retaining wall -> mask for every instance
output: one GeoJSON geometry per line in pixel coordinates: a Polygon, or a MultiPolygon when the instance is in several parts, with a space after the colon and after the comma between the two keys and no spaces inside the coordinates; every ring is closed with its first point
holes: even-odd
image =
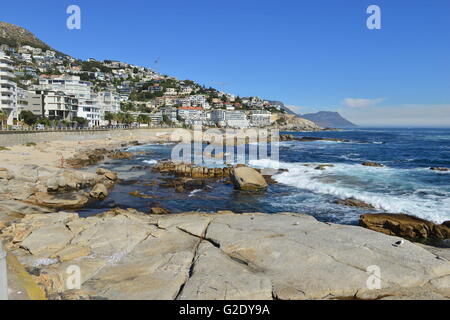
{"type": "MultiPolygon", "coordinates": [[[[93,131],[44,131],[40,132],[38,131],[22,132],[18,133],[13,131],[9,132],[0,132],[0,146],[7,147],[17,145],[22,145],[28,143],[36,143],[50,141],[75,141],[95,139],[100,139],[115,138],[135,136],[141,136],[155,134],[155,131],[164,131],[164,129],[138,129],[132,130],[126,129],[128,130],[117,130],[93,131]]],[[[165,129],[165,131],[169,131],[171,129],[165,129]]]]}

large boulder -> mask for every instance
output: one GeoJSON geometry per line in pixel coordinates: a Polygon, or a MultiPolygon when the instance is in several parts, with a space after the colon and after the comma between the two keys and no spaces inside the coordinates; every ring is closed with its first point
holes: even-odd
{"type": "Polygon", "coordinates": [[[236,189],[240,190],[251,191],[256,191],[265,190],[268,188],[268,184],[262,175],[256,170],[252,168],[248,167],[237,167],[232,170],[230,176],[233,183],[236,189]]]}
{"type": "Polygon", "coordinates": [[[83,193],[79,193],[73,192],[62,194],[51,194],[43,192],[37,192],[26,200],[26,202],[45,207],[57,209],[66,210],[79,209],[85,206],[88,202],[88,197],[83,193]]]}
{"type": "Polygon", "coordinates": [[[90,193],[90,196],[95,199],[103,200],[108,197],[109,193],[107,187],[103,184],[99,183],[94,186],[90,193]]]}
{"type": "Polygon", "coordinates": [[[440,225],[412,216],[404,214],[365,214],[360,217],[360,225],[369,229],[390,235],[394,235],[414,240],[427,239],[450,239],[450,227],[444,224],[440,225]]]}
{"type": "Polygon", "coordinates": [[[152,170],[155,172],[164,173],[169,173],[178,176],[187,177],[191,177],[196,179],[211,178],[219,179],[228,178],[230,174],[230,168],[227,167],[223,168],[218,168],[198,167],[191,164],[186,164],[182,163],[178,164],[170,161],[164,161],[166,162],[161,162],[155,165],[152,170]]]}
{"type": "Polygon", "coordinates": [[[71,167],[76,168],[82,168],[90,165],[94,165],[101,161],[103,161],[105,157],[105,154],[108,154],[108,150],[104,149],[95,149],[97,150],[83,151],[81,152],[76,155],[71,159],[69,159],[66,161],[71,167]]]}
{"type": "Polygon", "coordinates": [[[118,178],[117,174],[107,169],[101,168],[100,168],[96,170],[97,175],[103,176],[108,179],[112,181],[117,181],[118,179],[118,178]]]}
{"type": "Polygon", "coordinates": [[[78,190],[88,187],[93,186],[98,183],[102,181],[104,177],[92,173],[79,171],[69,170],[64,170],[60,175],[53,177],[49,178],[46,183],[47,191],[50,192],[64,192],[78,190]]]}

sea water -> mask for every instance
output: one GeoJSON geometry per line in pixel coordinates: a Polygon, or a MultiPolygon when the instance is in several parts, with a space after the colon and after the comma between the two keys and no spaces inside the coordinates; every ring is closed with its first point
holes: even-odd
{"type": "Polygon", "coordinates": [[[406,213],[439,223],[450,219],[450,172],[431,171],[430,167],[450,167],[450,129],[369,129],[360,128],[333,132],[289,133],[298,136],[344,139],[350,142],[315,141],[311,142],[290,141],[279,143],[279,160],[262,159],[249,161],[249,165],[259,168],[279,168],[288,170],[272,177],[279,183],[271,185],[266,193],[250,194],[236,191],[231,184],[225,184],[221,181],[208,183],[207,188],[177,193],[173,190],[158,187],[165,177],[146,168],[141,170],[132,166],[153,166],[158,161],[170,158],[173,145],[147,145],[130,148],[129,151],[139,153],[133,160],[114,161],[104,166],[132,180],[129,184],[118,184],[107,199],[82,210],[81,215],[91,215],[103,211],[111,207],[132,207],[145,212],[152,206],[161,206],[174,212],[196,211],[209,212],[221,210],[231,210],[237,212],[292,212],[309,214],[321,221],[345,224],[356,224],[361,214],[371,212],[406,213]],[[373,206],[374,210],[347,207],[334,203],[337,199],[353,198],[361,200],[373,206]],[[136,190],[150,197],[146,199],[132,197],[129,193],[136,190]],[[381,163],[384,167],[366,167],[361,164],[366,161],[381,163]],[[333,164],[325,170],[315,170],[317,164],[333,164]]]}

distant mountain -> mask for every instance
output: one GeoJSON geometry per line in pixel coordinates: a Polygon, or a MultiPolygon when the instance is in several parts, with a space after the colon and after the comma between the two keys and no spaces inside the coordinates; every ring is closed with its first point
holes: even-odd
{"type": "Polygon", "coordinates": [[[34,34],[27,30],[21,27],[8,23],[0,21],[0,44],[6,44],[13,47],[17,47],[27,45],[38,48],[45,49],[43,50],[52,49],[47,44],[37,38],[34,34]]]}
{"type": "Polygon", "coordinates": [[[307,114],[301,115],[301,117],[309,120],[314,122],[320,126],[326,128],[347,128],[356,127],[358,126],[344,118],[337,112],[322,111],[317,113],[307,114]]]}

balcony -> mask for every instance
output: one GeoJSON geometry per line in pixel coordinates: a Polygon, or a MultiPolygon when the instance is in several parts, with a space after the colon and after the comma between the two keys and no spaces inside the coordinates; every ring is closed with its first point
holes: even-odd
{"type": "Polygon", "coordinates": [[[4,60],[0,58],[0,69],[5,68],[11,69],[12,70],[13,68],[10,63],[10,61],[4,60]]]}
{"type": "Polygon", "coordinates": [[[14,78],[14,74],[11,72],[5,70],[1,70],[0,68],[0,77],[3,78],[14,78]]]}
{"type": "Polygon", "coordinates": [[[6,100],[1,100],[0,103],[0,110],[13,110],[15,108],[15,104],[12,101],[10,102],[6,100]]]}
{"type": "MultiPolygon", "coordinates": [[[[8,79],[0,79],[0,85],[7,85],[15,88],[16,87],[16,83],[8,79]]],[[[5,87],[1,87],[2,89],[5,87]]]]}

